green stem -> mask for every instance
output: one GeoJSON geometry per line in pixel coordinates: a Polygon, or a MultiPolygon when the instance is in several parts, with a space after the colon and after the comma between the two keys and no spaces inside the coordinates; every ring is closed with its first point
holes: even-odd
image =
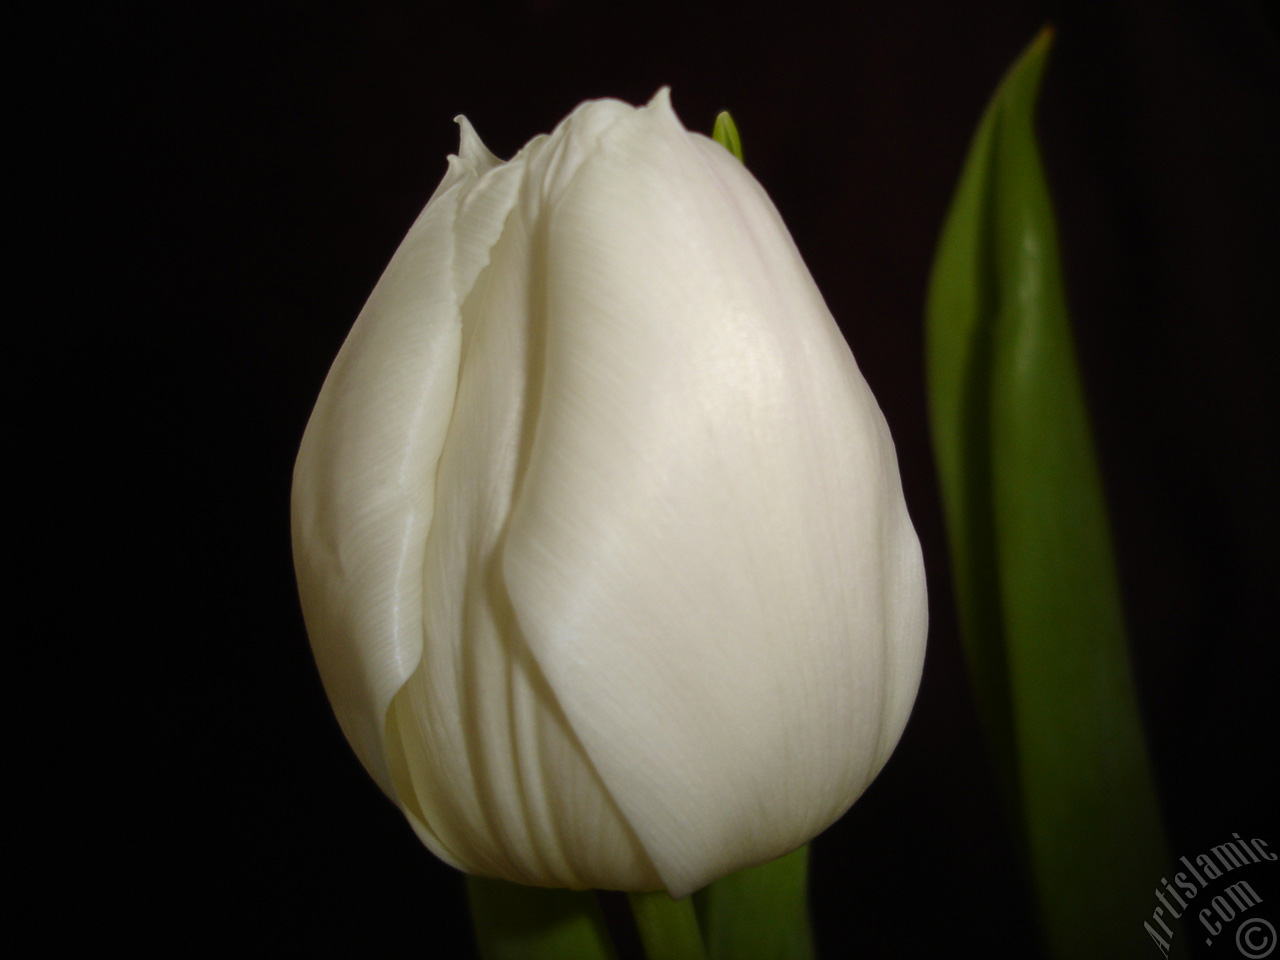
{"type": "Polygon", "coordinates": [[[808,907],[807,890],[809,847],[805,845],[789,854],[763,865],[738,871],[714,882],[694,895],[709,957],[713,960],[814,960],[814,950],[808,907]]]}
{"type": "Polygon", "coordinates": [[[507,882],[467,876],[466,881],[480,960],[616,960],[616,954],[595,894],[590,891],[535,888],[507,882]]]}
{"type": "Polygon", "coordinates": [[[676,901],[663,891],[649,893],[632,893],[629,898],[635,920],[648,960],[708,960],[691,897],[676,901]]]}

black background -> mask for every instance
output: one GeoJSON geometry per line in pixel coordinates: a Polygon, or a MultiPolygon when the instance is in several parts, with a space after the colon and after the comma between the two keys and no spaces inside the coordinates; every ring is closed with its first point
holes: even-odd
{"type": "Polygon", "coordinates": [[[893,759],[853,810],[814,844],[813,908],[821,956],[931,956],[960,947],[991,956],[1036,957],[1031,902],[998,809],[959,647],[925,413],[921,312],[931,252],[974,125],[1005,68],[1047,20],[1059,28],[1041,102],[1041,135],[1062,229],[1069,295],[1112,508],[1138,681],[1174,855],[1198,853],[1238,832],[1280,845],[1275,819],[1276,449],[1278,46],[1269,12],[1244,2],[1072,4],[1039,2],[677,5],[494,1],[443,5],[291,3],[58,11],[29,35],[40,65],[18,88],[33,178],[21,186],[42,212],[16,265],[43,265],[31,325],[53,340],[16,365],[59,432],[37,435],[37,484],[53,495],[54,530],[88,550],[45,549],[71,585],[45,610],[56,665],[86,680],[86,698],[42,696],[41,716],[71,717],[74,731],[38,749],[52,773],[33,794],[59,821],[42,832],[50,874],[35,884],[45,905],[73,901],[105,942],[385,957],[467,956],[468,921],[459,876],[433,859],[358,765],[332,717],[308,650],[292,579],[287,498],[296,446],[327,367],[384,265],[440,178],[464,112],[493,151],[506,157],[588,97],[613,96],[641,104],[665,83],[686,126],[707,132],[719,108],[734,110],[749,167],[773,196],[887,416],[928,566],[932,623],[924,680],[912,719],[893,759]]]}

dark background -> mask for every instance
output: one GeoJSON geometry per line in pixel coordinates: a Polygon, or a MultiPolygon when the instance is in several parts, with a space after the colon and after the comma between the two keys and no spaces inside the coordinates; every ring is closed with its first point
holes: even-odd
{"type": "Polygon", "coordinates": [[[695,6],[496,1],[446,4],[301,2],[55,12],[29,37],[41,66],[20,88],[36,169],[23,189],[45,211],[28,244],[53,271],[38,290],[37,327],[53,339],[18,372],[43,378],[37,405],[59,419],[57,441],[43,440],[59,522],[90,548],[68,564],[75,590],[52,605],[56,659],[87,680],[83,716],[71,710],[75,734],[43,752],[54,773],[35,794],[60,816],[45,842],[56,876],[39,881],[45,904],[73,900],[104,941],[356,956],[466,956],[467,915],[459,876],[433,859],[359,766],[331,715],[309,652],[293,584],[287,523],[291,461],[328,365],[392,251],[440,179],[464,112],[497,155],[509,156],[584,99],[609,95],[640,104],[666,83],[685,126],[707,132],[719,108],[733,109],[750,169],[772,194],[884,410],[897,444],[908,502],[926,551],[932,624],[923,687],[900,747],[874,786],[814,847],[813,906],[821,956],[1037,956],[1030,898],[999,811],[959,647],[923,394],[922,303],[933,246],[974,125],[1005,68],[1047,20],[1059,28],[1041,102],[1041,134],[1063,234],[1069,295],[1111,503],[1139,686],[1174,854],[1193,856],[1238,832],[1280,845],[1275,803],[1276,368],[1279,60],[1271,11],[1245,3],[901,2],[695,6]],[[69,611],[86,614],[90,629],[66,626],[69,611]]]}

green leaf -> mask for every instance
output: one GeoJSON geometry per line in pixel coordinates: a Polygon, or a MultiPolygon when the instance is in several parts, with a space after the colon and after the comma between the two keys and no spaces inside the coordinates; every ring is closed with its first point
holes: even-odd
{"type": "Polygon", "coordinates": [[[740,137],[737,127],[728,111],[721,111],[716,118],[713,130],[713,139],[732,153],[739,161],[743,163],[743,155],[740,137]]]}
{"type": "Polygon", "coordinates": [[[693,896],[710,960],[813,960],[814,954],[807,899],[807,885],[809,849],[807,845],[785,856],[763,865],[738,871],[711,884],[693,896]]]}
{"type": "Polygon", "coordinates": [[[468,876],[466,881],[480,960],[616,960],[616,955],[594,892],[537,888],[501,881],[468,876]]]}
{"type": "Polygon", "coordinates": [[[649,960],[708,960],[691,897],[674,901],[664,890],[651,893],[631,893],[629,898],[638,931],[649,960]]]}
{"type": "Polygon", "coordinates": [[[1168,864],[1157,798],[1134,689],[1104,496],[1066,309],[1054,215],[1033,129],[1036,98],[1053,36],[1046,28],[1006,75],[980,122],[940,241],[929,288],[926,329],[929,401],[961,626],[976,695],[1006,796],[1020,814],[1050,952],[1054,957],[1133,957],[1151,949],[1141,923],[1152,916],[1153,893],[1168,864]]]}

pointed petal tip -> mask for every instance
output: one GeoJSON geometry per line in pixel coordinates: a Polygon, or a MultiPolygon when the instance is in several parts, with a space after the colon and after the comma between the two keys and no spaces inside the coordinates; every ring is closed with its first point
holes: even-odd
{"type": "Polygon", "coordinates": [[[671,89],[669,85],[664,85],[658,89],[649,102],[648,106],[664,106],[671,109],[671,89]]]}
{"type": "Polygon", "coordinates": [[[667,85],[660,87],[647,104],[645,109],[652,109],[670,116],[678,121],[671,100],[671,88],[667,85]]]}
{"type": "Polygon", "coordinates": [[[653,113],[665,120],[669,120],[675,124],[682,130],[687,130],[674,109],[671,98],[671,86],[664,85],[657,91],[644,107],[640,108],[640,112],[653,113]]]}
{"type": "Polygon", "coordinates": [[[458,157],[463,161],[483,169],[487,169],[499,165],[503,162],[485,146],[472,125],[465,115],[459,114],[454,119],[460,129],[460,139],[458,157]]]}

